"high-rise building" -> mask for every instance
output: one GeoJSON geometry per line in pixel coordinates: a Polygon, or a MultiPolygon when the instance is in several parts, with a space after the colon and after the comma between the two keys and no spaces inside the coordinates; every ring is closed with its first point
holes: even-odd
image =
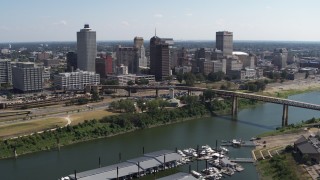
{"type": "Polygon", "coordinates": [[[162,80],[166,77],[170,76],[171,75],[170,70],[170,57],[171,57],[170,53],[170,49],[174,43],[172,38],[160,38],[156,36],[155,36],[150,39],[150,71],[152,75],[155,75],[155,78],[158,82],[158,80],[162,80]]]}
{"type": "Polygon", "coordinates": [[[71,72],[76,70],[78,68],[77,65],[77,54],[74,52],[68,52],[66,56],[67,58],[67,72],[71,72]]]}
{"type": "Polygon", "coordinates": [[[107,55],[105,56],[104,56],[96,58],[96,73],[98,73],[99,74],[101,78],[105,78],[107,75],[108,74],[112,74],[112,59],[111,55],[107,55]]]}
{"type": "Polygon", "coordinates": [[[77,33],[77,65],[80,70],[86,71],[95,72],[95,61],[97,54],[96,34],[96,32],[91,30],[91,29],[88,24],[85,24],[83,29],[82,29],[78,32],[77,33]]]}
{"type": "Polygon", "coordinates": [[[94,72],[91,72],[78,70],[74,72],[60,73],[59,74],[54,76],[54,86],[61,90],[84,90],[85,86],[88,85],[96,85],[100,84],[100,76],[94,72]]]}
{"type": "Polygon", "coordinates": [[[233,49],[233,34],[232,32],[224,31],[218,31],[220,32],[216,32],[216,49],[217,49],[222,51],[224,56],[231,55],[232,55],[233,49]]]}
{"type": "Polygon", "coordinates": [[[0,87],[2,83],[3,84],[12,84],[12,72],[11,61],[7,59],[0,59],[0,87]]]}
{"type": "Polygon", "coordinates": [[[13,81],[13,88],[19,91],[24,92],[35,92],[42,91],[43,87],[42,68],[38,67],[33,63],[27,62],[23,63],[19,62],[21,63],[16,63],[16,65],[12,67],[13,81]]]}
{"type": "Polygon", "coordinates": [[[135,58],[138,58],[137,61],[139,68],[145,68],[149,67],[147,65],[147,59],[145,53],[144,41],[142,37],[135,37],[134,40],[134,46],[137,50],[137,57],[135,58]]]}
{"type": "Polygon", "coordinates": [[[129,74],[130,73],[137,73],[139,68],[138,60],[137,55],[137,48],[133,47],[122,47],[120,44],[117,48],[116,52],[117,60],[117,66],[119,66],[123,65],[128,67],[129,74]]]}
{"type": "Polygon", "coordinates": [[[279,68],[277,69],[282,69],[287,67],[288,52],[286,48],[277,48],[274,50],[273,59],[273,64],[279,68]]]}

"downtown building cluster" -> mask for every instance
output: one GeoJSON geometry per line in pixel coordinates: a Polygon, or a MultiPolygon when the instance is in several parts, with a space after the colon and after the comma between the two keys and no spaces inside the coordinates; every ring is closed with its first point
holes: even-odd
{"type": "MultiPolygon", "coordinates": [[[[121,85],[127,85],[128,81],[136,82],[144,79],[150,82],[163,81],[168,79],[172,79],[173,75],[188,73],[201,74],[206,77],[212,73],[223,72],[229,79],[240,80],[248,80],[257,79],[275,72],[288,71],[290,79],[294,79],[296,72],[300,71],[292,65],[299,61],[303,71],[316,72],[319,65],[309,58],[300,59],[290,54],[286,48],[275,48],[273,52],[248,52],[234,51],[233,32],[224,31],[216,32],[216,38],[215,47],[205,48],[192,48],[176,47],[173,39],[159,37],[155,34],[148,42],[144,41],[143,37],[134,37],[132,44],[116,45],[105,52],[97,49],[96,32],[91,29],[88,24],[85,24],[83,29],[76,33],[77,40],[76,49],[71,50],[61,53],[54,53],[47,48],[48,44],[41,44],[41,50],[37,52],[31,52],[32,56],[22,62],[5,59],[0,59],[0,84],[5,85],[11,85],[18,92],[37,92],[42,91],[43,87],[48,87],[48,82],[54,89],[69,91],[81,91],[88,85],[95,85],[108,81],[116,81],[121,85]]],[[[10,47],[1,49],[2,58],[10,54],[11,44],[10,47]]],[[[27,48],[21,47],[18,52],[24,52],[27,48]]]]}

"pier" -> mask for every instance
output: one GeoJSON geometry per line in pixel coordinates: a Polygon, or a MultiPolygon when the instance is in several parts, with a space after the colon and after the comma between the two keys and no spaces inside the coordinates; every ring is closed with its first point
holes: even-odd
{"type": "Polygon", "coordinates": [[[252,158],[231,158],[230,160],[231,162],[242,163],[253,163],[256,161],[252,158]]]}

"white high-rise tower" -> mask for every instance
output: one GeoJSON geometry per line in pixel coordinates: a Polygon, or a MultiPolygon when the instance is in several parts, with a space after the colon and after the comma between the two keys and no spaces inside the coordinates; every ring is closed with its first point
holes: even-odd
{"type": "Polygon", "coordinates": [[[81,70],[86,71],[95,72],[95,61],[97,53],[96,34],[96,32],[91,30],[91,29],[88,24],[85,24],[83,29],[80,30],[80,32],[77,32],[77,67],[81,70]]]}

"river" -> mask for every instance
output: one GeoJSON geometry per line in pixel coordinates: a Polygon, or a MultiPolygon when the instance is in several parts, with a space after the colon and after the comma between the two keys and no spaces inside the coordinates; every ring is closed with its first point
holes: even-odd
{"type": "MultiPolygon", "coordinates": [[[[21,179],[36,180],[40,179],[49,180],[56,180],[60,177],[71,174],[76,169],[78,172],[91,169],[98,167],[98,158],[101,157],[101,162],[103,166],[113,164],[119,162],[119,153],[121,153],[121,159],[124,160],[141,156],[143,147],[146,152],[150,152],[165,149],[173,150],[177,147],[179,149],[207,144],[215,148],[215,140],[227,140],[235,138],[239,138],[248,140],[252,137],[264,132],[269,131],[281,126],[282,110],[282,106],[268,103],[264,103],[252,108],[245,109],[240,111],[236,119],[233,119],[229,116],[214,117],[197,119],[169,125],[137,131],[112,137],[77,144],[64,147],[59,151],[46,151],[20,156],[16,159],[8,159],[0,160],[0,180],[16,180],[21,179]]],[[[298,122],[309,119],[313,117],[320,117],[320,111],[307,110],[299,108],[289,107],[289,124],[298,122]]],[[[253,164],[242,164],[246,170],[225,179],[258,179],[258,175],[253,164]]],[[[320,92],[311,92],[288,97],[289,99],[318,104],[320,104],[320,92]]],[[[251,157],[251,148],[240,148],[238,149],[230,148],[229,157],[251,157]]],[[[204,168],[204,162],[199,162],[199,170],[204,168]]],[[[197,169],[196,163],[192,163],[192,169],[197,169]]],[[[181,171],[187,171],[188,167],[181,167],[181,171]]]]}

